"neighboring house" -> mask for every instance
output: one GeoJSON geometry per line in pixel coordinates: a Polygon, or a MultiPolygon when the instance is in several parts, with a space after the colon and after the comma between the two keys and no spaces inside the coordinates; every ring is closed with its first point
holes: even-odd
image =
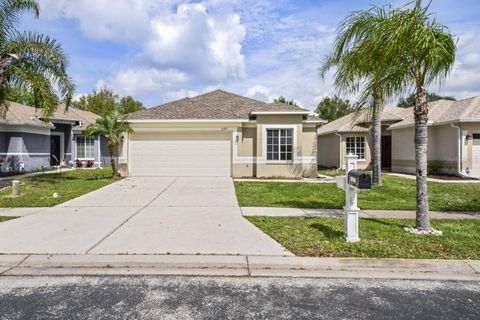
{"type": "Polygon", "coordinates": [[[210,176],[263,177],[281,176],[288,177],[316,176],[316,128],[325,121],[309,115],[309,111],[298,107],[279,103],[265,103],[220,90],[216,90],[193,98],[186,98],[159,106],[130,114],[128,120],[134,132],[125,137],[120,158],[120,170],[123,175],[138,176],[210,176]]]}
{"type": "MultiPolygon", "coordinates": [[[[345,163],[344,159],[346,154],[353,154],[357,155],[359,160],[358,165],[359,169],[365,169],[370,166],[371,158],[371,141],[370,126],[368,122],[369,116],[367,108],[358,112],[349,114],[336,120],[326,124],[317,130],[318,138],[318,165],[326,167],[332,167],[345,169],[345,163]]],[[[406,118],[402,114],[412,111],[404,108],[386,105],[383,110],[382,115],[382,168],[390,171],[392,163],[392,140],[391,133],[387,128],[391,125],[406,118]]]]}
{"type": "Polygon", "coordinates": [[[0,119],[0,155],[1,163],[0,168],[2,172],[13,171],[13,172],[32,171],[57,166],[63,163],[67,165],[74,165],[76,160],[92,163],[97,162],[108,165],[110,160],[106,147],[106,141],[104,137],[97,137],[87,138],[83,136],[84,129],[98,118],[97,114],[71,107],[65,112],[65,106],[60,105],[47,124],[43,121],[40,110],[21,104],[11,102],[5,119],[0,119]]]}
{"type": "MultiPolygon", "coordinates": [[[[431,165],[435,161],[440,173],[454,175],[480,177],[480,96],[467,99],[454,101],[448,100],[440,100],[429,103],[428,160],[431,165]]],[[[330,123],[318,129],[318,163],[322,166],[344,168],[343,157],[346,153],[356,154],[364,161],[360,162],[362,168],[367,168],[370,164],[370,149],[371,139],[368,123],[365,123],[365,110],[361,115],[356,117],[351,114],[330,123]]],[[[412,108],[402,108],[386,106],[382,116],[382,167],[393,172],[408,173],[415,173],[414,116],[412,108]]]]}
{"type": "MultiPolygon", "coordinates": [[[[467,99],[454,101],[446,100],[440,100],[429,103],[428,156],[428,160],[437,162],[441,173],[467,176],[480,177],[480,96],[467,99]]],[[[414,126],[413,109],[409,108],[404,120],[389,127],[392,134],[392,171],[399,172],[415,173],[414,126]]]]}

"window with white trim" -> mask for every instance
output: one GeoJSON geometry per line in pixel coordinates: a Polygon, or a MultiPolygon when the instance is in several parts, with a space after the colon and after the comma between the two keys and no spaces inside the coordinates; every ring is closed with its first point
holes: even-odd
{"type": "Polygon", "coordinates": [[[293,160],[293,129],[266,129],[267,137],[267,161],[288,161],[293,160]]]}
{"type": "Polygon", "coordinates": [[[83,136],[77,136],[76,139],[76,155],[77,159],[94,159],[94,154],[95,150],[94,145],[95,145],[93,136],[88,138],[83,136]]]}
{"type": "Polygon", "coordinates": [[[347,137],[346,140],[346,151],[347,155],[350,154],[357,155],[359,160],[365,160],[365,137],[347,137]]]}

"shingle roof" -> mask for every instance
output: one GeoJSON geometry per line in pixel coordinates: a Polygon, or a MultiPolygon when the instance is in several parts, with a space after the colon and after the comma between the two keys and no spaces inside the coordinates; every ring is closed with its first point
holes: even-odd
{"type": "MultiPolygon", "coordinates": [[[[440,100],[429,102],[429,113],[428,117],[432,124],[451,123],[470,121],[475,121],[480,122],[480,96],[455,101],[449,100],[440,100]]],[[[393,124],[389,129],[412,126],[414,125],[414,118],[413,107],[406,108],[405,118],[403,121],[393,124]]]]}
{"type": "MultiPolygon", "coordinates": [[[[41,110],[28,106],[13,102],[9,102],[9,107],[5,119],[0,119],[0,122],[11,125],[26,125],[42,127],[48,126],[42,121],[41,110]]],[[[82,110],[74,107],[69,107],[67,112],[65,109],[65,105],[59,105],[56,110],[49,119],[50,122],[61,121],[70,121],[78,123],[73,128],[73,130],[84,130],[89,124],[94,123],[99,116],[91,112],[82,110]],[[81,121],[82,126],[79,125],[81,121]]]]}
{"type": "Polygon", "coordinates": [[[61,104],[63,105],[59,105],[54,113],[51,117],[50,120],[54,122],[56,120],[72,120],[77,121],[77,125],[73,126],[72,130],[82,131],[89,125],[95,122],[100,116],[94,113],[76,108],[71,106],[68,109],[68,111],[65,110],[65,105],[61,104]]]}
{"type": "Polygon", "coordinates": [[[127,116],[127,120],[201,120],[219,120],[223,119],[227,120],[248,120],[251,112],[307,112],[309,111],[298,107],[281,103],[266,103],[221,90],[218,90],[190,98],[186,98],[171,102],[152,108],[132,113],[127,116]]]}
{"type": "MultiPolygon", "coordinates": [[[[357,112],[351,113],[332,122],[326,124],[318,129],[317,132],[320,136],[321,135],[338,132],[369,132],[368,128],[362,126],[360,125],[364,123],[369,122],[369,109],[363,109],[357,112]]],[[[385,105],[382,112],[381,120],[385,122],[394,121],[402,121],[404,118],[405,109],[394,106],[389,105],[385,105]]]]}

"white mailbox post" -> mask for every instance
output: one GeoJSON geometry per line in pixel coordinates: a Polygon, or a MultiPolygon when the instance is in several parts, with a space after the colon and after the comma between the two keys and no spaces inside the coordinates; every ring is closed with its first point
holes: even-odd
{"type": "Polygon", "coordinates": [[[337,177],[337,187],[345,191],[346,198],[345,202],[344,211],[344,228],[345,238],[347,242],[356,242],[360,241],[359,234],[359,212],[360,210],[357,205],[358,192],[363,191],[367,191],[358,188],[354,186],[348,181],[349,173],[353,170],[357,170],[357,156],[350,154],[346,156],[346,176],[337,177]]]}

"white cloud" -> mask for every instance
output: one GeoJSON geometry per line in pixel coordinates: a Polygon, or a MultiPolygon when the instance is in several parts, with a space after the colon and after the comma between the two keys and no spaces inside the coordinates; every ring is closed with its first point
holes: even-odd
{"type": "Polygon", "coordinates": [[[160,70],[153,68],[129,68],[118,72],[106,81],[102,79],[102,82],[116,89],[120,94],[127,95],[135,95],[147,93],[162,92],[166,90],[175,90],[180,86],[184,85],[188,80],[188,76],[185,74],[175,69],[160,70]]]}
{"type": "Polygon", "coordinates": [[[200,2],[196,4],[183,4],[179,5],[176,12],[156,18],[152,22],[153,36],[147,44],[145,54],[154,63],[161,68],[168,67],[197,75],[199,80],[214,81],[221,81],[231,77],[236,78],[244,75],[244,57],[241,53],[241,43],[245,36],[245,28],[241,25],[239,16],[233,13],[209,13],[206,6],[200,2]]]}
{"type": "Polygon", "coordinates": [[[228,80],[240,78],[245,75],[242,45],[246,32],[239,15],[235,13],[229,2],[206,1],[198,3],[180,3],[183,1],[125,0],[41,0],[42,9],[46,12],[49,20],[61,17],[78,21],[82,31],[90,38],[125,43],[133,43],[137,54],[130,52],[130,56],[123,61],[116,61],[112,73],[103,77],[102,83],[118,91],[134,95],[145,93],[155,93],[160,89],[167,89],[181,93],[184,88],[186,93],[194,86],[206,86],[228,80]]]}
{"type": "MultiPolygon", "coordinates": [[[[142,97],[154,104],[219,88],[267,101],[271,101],[280,95],[293,99],[307,108],[313,109],[322,97],[335,94],[330,75],[322,82],[317,71],[322,59],[330,50],[338,23],[353,9],[367,8],[367,4],[348,4],[337,2],[305,5],[297,1],[273,0],[200,0],[196,1],[168,0],[39,0],[42,6],[42,16],[50,19],[65,18],[78,22],[79,29],[88,37],[99,40],[112,41],[128,48],[113,61],[107,74],[99,73],[100,82],[122,93],[142,97]]],[[[432,86],[432,90],[442,94],[449,94],[461,98],[480,94],[480,32],[478,22],[462,23],[464,13],[453,15],[443,8],[447,17],[455,17],[451,26],[448,19],[444,22],[450,25],[452,32],[459,35],[457,63],[454,70],[442,87],[432,86]]],[[[88,81],[98,75],[94,72],[90,72],[88,81]]]]}
{"type": "MultiPolygon", "coordinates": [[[[441,87],[437,86],[432,86],[431,90],[440,92],[442,94],[455,96],[457,98],[467,98],[473,96],[480,95],[480,88],[478,84],[480,83],[480,53],[480,35],[476,32],[469,30],[465,32],[461,32],[465,26],[456,26],[455,24],[454,28],[460,30],[458,40],[457,56],[454,69],[441,87]]],[[[469,28],[478,28],[478,24],[477,26],[469,26],[469,28]]]]}
{"type": "Polygon", "coordinates": [[[274,94],[273,95],[271,89],[266,87],[262,85],[256,85],[249,87],[245,93],[245,96],[250,97],[250,98],[262,101],[271,102],[278,96],[274,94]]]}
{"type": "Polygon", "coordinates": [[[137,41],[143,39],[145,32],[149,26],[149,11],[150,6],[149,1],[145,0],[72,0],[39,0],[42,11],[41,17],[45,17],[48,19],[54,19],[59,17],[77,20],[83,32],[89,37],[102,40],[131,41],[137,41]]]}

